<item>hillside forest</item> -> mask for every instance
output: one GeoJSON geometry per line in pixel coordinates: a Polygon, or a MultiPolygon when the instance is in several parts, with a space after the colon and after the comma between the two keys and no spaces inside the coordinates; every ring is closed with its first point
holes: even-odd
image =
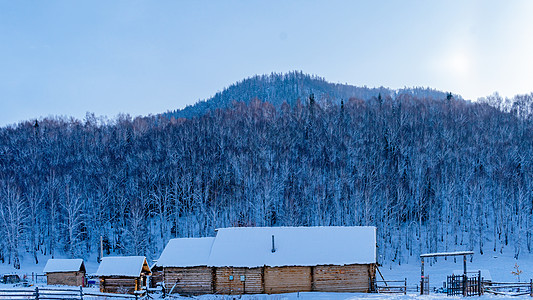
{"type": "Polygon", "coordinates": [[[508,106],[497,94],[473,103],[449,95],[439,98],[418,96],[412,93],[376,94],[372,97],[328,98],[309,92],[306,96],[274,103],[255,98],[248,101],[234,101],[229,105],[185,118],[162,115],[133,118],[125,114],[107,121],[88,113],[84,120],[48,117],[0,128],[0,252],[0,261],[19,267],[22,254],[29,253],[38,261],[38,254],[84,258],[97,252],[103,236],[105,254],[145,255],[156,260],[169,238],[213,236],[216,228],[234,226],[317,226],[370,225],[378,227],[379,260],[402,264],[423,252],[473,250],[477,253],[511,251],[517,257],[533,249],[533,119],[530,108],[508,106]]]}

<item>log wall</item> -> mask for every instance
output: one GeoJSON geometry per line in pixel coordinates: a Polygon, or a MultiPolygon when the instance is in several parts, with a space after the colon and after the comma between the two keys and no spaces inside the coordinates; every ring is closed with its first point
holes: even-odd
{"type": "Polygon", "coordinates": [[[100,277],[100,291],[106,293],[133,294],[137,290],[141,290],[142,280],[140,277],[136,278],[130,277],[100,277]]]}
{"type": "Polygon", "coordinates": [[[212,294],[214,290],[213,284],[214,280],[213,275],[214,271],[213,268],[207,267],[169,268],[164,268],[164,275],[165,287],[169,293],[173,288],[172,292],[175,293],[190,295],[207,294],[212,294]]]}
{"type": "Polygon", "coordinates": [[[365,265],[328,266],[317,266],[313,267],[313,291],[322,292],[370,292],[370,280],[375,277],[375,270],[373,266],[367,264],[365,265]]]}
{"type": "Polygon", "coordinates": [[[263,276],[263,268],[243,268],[224,267],[220,268],[216,268],[215,275],[215,290],[217,294],[255,294],[264,293],[263,276]]]}
{"type": "Polygon", "coordinates": [[[152,269],[152,274],[150,278],[150,287],[153,288],[157,287],[157,284],[164,281],[164,275],[162,270],[157,271],[153,271],[152,269]]]}
{"type": "MultiPolygon", "coordinates": [[[[177,268],[165,268],[163,274],[166,288],[168,293],[174,287],[173,293],[193,295],[214,293],[230,295],[241,294],[257,294],[264,293],[273,294],[280,293],[317,291],[318,292],[370,292],[370,281],[375,280],[375,265],[371,264],[364,265],[330,266],[325,265],[309,267],[298,266],[278,267],[244,268],[230,267],[213,268],[205,267],[177,268]]],[[[117,284],[111,286],[107,282],[106,287],[108,291],[115,292],[117,284]]]]}
{"type": "Polygon", "coordinates": [[[312,291],[312,276],[311,267],[293,266],[288,267],[264,267],[264,288],[266,293],[270,294],[294,292],[305,292],[312,291]]]}
{"type": "Polygon", "coordinates": [[[47,279],[47,285],[57,285],[80,286],[84,286],[85,280],[85,272],[56,272],[52,273],[46,273],[47,279]]]}

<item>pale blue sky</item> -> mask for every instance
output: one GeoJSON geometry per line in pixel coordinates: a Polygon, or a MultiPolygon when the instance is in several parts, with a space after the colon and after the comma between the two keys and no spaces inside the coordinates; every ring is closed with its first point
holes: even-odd
{"type": "Polygon", "coordinates": [[[467,99],[475,99],[498,91],[504,96],[533,92],[533,1],[232,1],[18,1],[0,0],[0,126],[47,115],[65,115],[83,118],[87,111],[112,117],[119,113],[128,113],[133,116],[153,114],[176,109],[211,96],[231,84],[251,75],[296,70],[321,76],[332,82],[396,88],[407,86],[426,86],[463,95],[467,99]]]}

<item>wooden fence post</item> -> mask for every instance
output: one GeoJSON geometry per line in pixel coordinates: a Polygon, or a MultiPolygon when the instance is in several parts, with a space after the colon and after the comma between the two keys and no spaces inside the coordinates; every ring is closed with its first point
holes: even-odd
{"type": "Polygon", "coordinates": [[[482,294],[481,285],[482,287],[481,282],[481,272],[479,269],[478,274],[478,281],[477,285],[479,286],[477,286],[478,292],[478,296],[481,296],[482,294]]]}
{"type": "Polygon", "coordinates": [[[80,300],[83,300],[83,290],[81,285],[80,288],[80,300]]]}
{"type": "Polygon", "coordinates": [[[462,276],[463,280],[462,281],[463,297],[466,297],[467,295],[467,287],[468,283],[467,281],[467,277],[465,274],[462,276]]]}
{"type": "Polygon", "coordinates": [[[533,297],[533,279],[530,279],[530,297],[533,297]]]}
{"type": "Polygon", "coordinates": [[[39,298],[39,291],[37,286],[36,285],[35,292],[35,299],[38,300],[39,298]]]}
{"type": "Polygon", "coordinates": [[[421,274],[420,295],[423,295],[424,293],[424,257],[421,257],[421,274]]]}
{"type": "Polygon", "coordinates": [[[404,295],[406,295],[407,285],[407,278],[404,278],[404,295]]]}

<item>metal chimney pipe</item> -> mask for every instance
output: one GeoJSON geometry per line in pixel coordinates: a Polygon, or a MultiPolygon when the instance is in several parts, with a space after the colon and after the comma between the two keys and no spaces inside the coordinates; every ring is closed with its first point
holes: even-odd
{"type": "Polygon", "coordinates": [[[98,262],[101,262],[103,257],[103,236],[101,236],[100,239],[100,256],[98,260],[98,262]]]}
{"type": "Polygon", "coordinates": [[[274,253],[276,251],[275,246],[274,235],[272,235],[272,247],[271,252],[274,253]]]}

